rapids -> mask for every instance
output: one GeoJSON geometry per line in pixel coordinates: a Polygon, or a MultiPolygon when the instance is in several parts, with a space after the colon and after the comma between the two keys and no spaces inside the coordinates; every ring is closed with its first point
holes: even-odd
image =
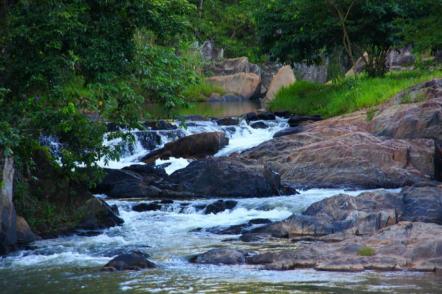
{"type": "MultiPolygon", "coordinates": [[[[38,241],[25,250],[18,251],[0,259],[0,293],[7,293],[225,293],[313,293],[352,293],[356,292],[385,293],[435,292],[442,288],[442,280],[434,274],[422,273],[382,273],[378,272],[346,273],[321,272],[312,270],[270,271],[248,266],[223,266],[197,265],[187,262],[190,256],[218,247],[247,249],[256,252],[262,252],[269,249],[276,250],[295,245],[275,241],[267,243],[246,243],[235,240],[238,235],[216,235],[205,230],[216,226],[223,227],[245,223],[253,219],[262,218],[278,221],[286,218],[292,214],[301,212],[314,202],[343,192],[356,196],[362,191],[312,189],[293,196],[239,199],[236,208],[219,213],[207,215],[197,208],[201,205],[211,203],[216,200],[177,201],[163,206],[161,211],[135,212],[131,206],[148,201],[143,199],[121,200],[108,200],[110,204],[116,204],[125,223],[121,226],[107,229],[94,236],[87,236],[82,234],[38,241]],[[149,259],[158,265],[157,269],[134,272],[101,272],[100,268],[113,257],[131,250],[139,250],[150,255],[149,259]]],[[[224,131],[229,137],[231,143],[215,155],[222,156],[248,149],[272,138],[273,134],[287,126],[286,120],[279,118],[275,121],[267,122],[269,129],[253,129],[243,120],[239,126],[219,126],[214,122],[209,121],[189,122],[186,128],[170,131],[156,131],[162,140],[154,148],[159,148],[178,136],[210,131],[224,131]]],[[[120,161],[108,163],[110,168],[118,168],[139,162],[139,158],[151,151],[143,147],[140,137],[136,136],[135,146],[127,148],[120,161]]],[[[167,161],[159,160],[155,164],[171,163],[167,168],[168,173],[187,166],[188,160],[180,158],[173,158],[167,161]]],[[[105,142],[110,145],[120,143],[115,140],[105,142]]],[[[96,195],[105,199],[106,195],[96,195]]]]}

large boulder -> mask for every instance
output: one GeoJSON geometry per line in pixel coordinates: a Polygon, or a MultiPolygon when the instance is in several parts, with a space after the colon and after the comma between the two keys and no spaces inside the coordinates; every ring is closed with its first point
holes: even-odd
{"type": "Polygon", "coordinates": [[[279,178],[274,176],[261,165],[256,165],[251,161],[243,161],[232,158],[211,158],[192,162],[185,168],[177,171],[170,176],[168,181],[173,184],[175,191],[192,193],[196,196],[213,197],[263,197],[275,195],[284,194],[284,187],[282,186],[279,178]]]}
{"type": "Polygon", "coordinates": [[[191,263],[206,264],[211,264],[220,265],[222,264],[227,265],[231,265],[244,264],[247,253],[243,251],[231,249],[213,249],[203,253],[195,256],[190,259],[191,263]]]}
{"type": "Polygon", "coordinates": [[[20,244],[28,244],[35,241],[40,239],[40,237],[32,232],[32,231],[27,222],[23,217],[17,216],[16,219],[16,225],[17,243],[20,244]]]}
{"type": "Polygon", "coordinates": [[[253,73],[261,77],[261,70],[259,66],[255,64],[249,62],[248,57],[239,57],[237,58],[223,59],[218,61],[215,63],[210,65],[206,68],[206,72],[214,76],[222,76],[235,74],[240,73],[253,73]]]}
{"type": "Polygon", "coordinates": [[[278,91],[284,87],[286,87],[294,83],[296,80],[295,76],[292,69],[289,65],[286,65],[279,69],[275,76],[273,77],[266,94],[266,100],[270,101],[274,99],[278,91]]]}
{"type": "Polygon", "coordinates": [[[390,103],[381,108],[379,112],[373,119],[370,125],[371,131],[378,136],[384,136],[396,138],[426,138],[442,140],[442,79],[440,79],[420,84],[394,97],[390,103]]]}
{"type": "Polygon", "coordinates": [[[395,224],[399,221],[415,221],[442,224],[442,186],[435,186],[431,187],[411,187],[405,188],[399,193],[385,191],[365,192],[356,197],[342,194],[328,198],[313,204],[301,214],[295,214],[283,221],[264,226],[247,232],[243,240],[247,239],[247,236],[255,236],[259,235],[298,240],[308,239],[331,240],[342,238],[349,235],[370,235],[385,227],[395,224]]]}
{"type": "Polygon", "coordinates": [[[337,128],[327,128],[325,129],[315,130],[279,137],[243,153],[242,157],[257,159],[261,162],[268,162],[271,167],[281,175],[281,179],[295,186],[307,188],[318,187],[330,188],[335,187],[366,188],[400,187],[415,183],[427,181],[434,177],[434,159],[435,149],[434,142],[428,139],[402,140],[393,139],[385,140],[364,132],[351,132],[337,128]]]}
{"type": "Polygon", "coordinates": [[[163,148],[153,151],[142,159],[145,162],[154,162],[157,158],[165,159],[172,157],[181,158],[179,157],[190,158],[202,158],[214,154],[227,145],[229,141],[225,134],[222,132],[210,132],[206,133],[195,134],[181,138],[176,141],[167,143],[163,148]]]}
{"type": "Polygon", "coordinates": [[[156,266],[155,264],[147,259],[143,253],[137,251],[133,251],[133,252],[125,254],[121,254],[114,258],[105,265],[102,270],[105,271],[118,271],[137,270],[149,268],[155,268],[156,266]]]}
{"type": "Polygon", "coordinates": [[[260,76],[254,73],[247,73],[241,72],[235,74],[220,76],[215,76],[207,78],[206,81],[210,84],[220,87],[227,93],[241,96],[247,99],[252,98],[259,93],[259,86],[261,82],[260,76]]]}
{"type": "Polygon", "coordinates": [[[413,54],[411,46],[406,46],[406,47],[398,49],[392,49],[388,52],[386,60],[386,64],[390,71],[391,70],[397,70],[408,69],[412,66],[413,66],[416,60],[416,58],[413,54]]]}
{"type": "Polygon", "coordinates": [[[263,265],[267,269],[287,270],[310,267],[318,270],[337,271],[389,270],[438,271],[442,269],[442,226],[434,224],[415,222],[401,222],[395,225],[387,227],[370,236],[354,236],[339,242],[313,242],[299,243],[296,249],[276,252],[269,252],[245,258],[248,264],[263,265]]]}
{"type": "Polygon", "coordinates": [[[79,229],[93,230],[106,228],[120,225],[124,223],[122,219],[117,216],[113,208],[104,201],[100,199],[96,198],[92,198],[86,202],[82,208],[80,208],[83,212],[83,216],[77,227],[79,229]]]}
{"type": "Polygon", "coordinates": [[[278,71],[283,65],[279,63],[269,62],[265,62],[267,63],[260,64],[261,72],[261,80],[262,78],[260,93],[260,97],[264,97],[268,90],[272,80],[278,71]]]}
{"type": "Polygon", "coordinates": [[[237,204],[237,201],[231,200],[219,200],[207,205],[207,206],[204,211],[205,214],[216,214],[221,212],[235,208],[237,204]]]}

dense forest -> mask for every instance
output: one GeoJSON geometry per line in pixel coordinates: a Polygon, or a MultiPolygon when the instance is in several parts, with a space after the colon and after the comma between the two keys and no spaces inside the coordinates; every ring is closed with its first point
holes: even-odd
{"type": "MultiPolygon", "coordinates": [[[[145,122],[153,119],[151,105],[159,106],[169,118],[177,118],[177,109],[185,109],[197,102],[206,101],[211,94],[223,94],[223,88],[207,82],[218,60],[204,58],[201,47],[208,43],[223,51],[222,59],[247,57],[247,62],[262,68],[287,65],[322,66],[327,74],[326,81],[303,81],[297,76],[294,84],[278,89],[273,100],[264,105],[270,111],[327,118],[367,108],[367,120],[371,120],[378,110],[377,106],[406,88],[441,75],[442,45],[442,0],[135,0],[0,0],[0,157],[12,159],[15,171],[14,182],[14,203],[17,214],[25,217],[34,231],[45,237],[58,234],[74,227],[82,216],[78,215],[78,202],[84,203],[82,195],[90,195],[105,174],[98,163],[116,160],[121,156],[123,145],[106,145],[103,140],[122,139],[133,143],[135,139],[128,129],[145,129],[145,122]],[[413,55],[412,63],[405,71],[391,72],[386,62],[388,55],[407,47],[413,55]],[[49,142],[55,141],[58,147],[54,151],[49,142]],[[121,127],[109,133],[111,126],[121,127]]],[[[252,98],[265,99],[253,92],[252,98]]],[[[8,251],[0,246],[0,253],[8,251]]]]}

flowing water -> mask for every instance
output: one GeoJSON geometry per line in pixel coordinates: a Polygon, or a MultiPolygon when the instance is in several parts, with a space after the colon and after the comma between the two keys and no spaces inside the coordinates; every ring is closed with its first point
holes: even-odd
{"type": "MultiPolygon", "coordinates": [[[[343,273],[323,272],[311,270],[270,271],[248,266],[226,266],[196,265],[188,262],[188,257],[218,247],[245,249],[256,252],[289,248],[287,242],[249,243],[235,241],[236,235],[215,235],[205,229],[215,227],[224,227],[245,223],[253,219],[264,218],[274,221],[285,219],[293,213],[300,213],[312,203],[345,191],[313,189],[291,196],[260,198],[236,199],[239,203],[234,209],[215,214],[206,215],[197,207],[215,200],[178,201],[163,206],[161,211],[139,212],[132,211],[132,206],[148,200],[108,200],[110,204],[116,204],[125,223],[121,226],[110,228],[95,236],[77,235],[35,242],[28,250],[19,251],[0,259],[0,293],[209,293],[397,293],[439,293],[442,288],[442,277],[429,273],[383,272],[343,273]],[[100,272],[101,267],[115,256],[131,250],[138,250],[150,255],[149,259],[157,264],[159,268],[134,272],[100,272]]],[[[275,122],[268,122],[271,128],[263,130],[252,129],[244,121],[238,127],[220,127],[212,122],[197,122],[181,132],[188,134],[216,130],[225,131],[231,139],[229,145],[216,155],[221,156],[247,149],[271,138],[274,132],[286,127],[286,121],[279,119],[275,122]]],[[[122,161],[110,163],[112,167],[119,167],[137,162],[142,155],[148,152],[137,139],[135,147],[125,153],[122,161]]],[[[183,159],[170,160],[174,166],[169,172],[183,167],[188,162],[183,159]]],[[[162,133],[162,139],[157,148],[170,140],[171,136],[162,133]]],[[[345,192],[356,196],[360,191],[345,192]]]]}

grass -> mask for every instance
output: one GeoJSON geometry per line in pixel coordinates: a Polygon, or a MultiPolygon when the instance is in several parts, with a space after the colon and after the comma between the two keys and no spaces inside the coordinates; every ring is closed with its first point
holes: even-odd
{"type": "Polygon", "coordinates": [[[364,246],[359,249],[357,253],[359,256],[363,256],[367,257],[375,255],[375,251],[372,247],[364,246]]]}
{"type": "Polygon", "coordinates": [[[204,81],[203,81],[198,84],[192,85],[183,91],[183,97],[184,95],[186,101],[189,102],[201,102],[205,101],[209,98],[211,94],[215,93],[223,96],[224,92],[224,91],[221,87],[213,85],[204,81]]]}
{"type": "Polygon", "coordinates": [[[442,69],[431,71],[418,70],[403,72],[396,72],[390,73],[381,78],[370,78],[366,76],[353,77],[347,78],[332,84],[322,84],[304,81],[299,81],[288,87],[280,90],[270,105],[271,111],[289,111],[293,113],[308,115],[319,114],[325,117],[330,117],[352,112],[366,108],[372,108],[386,101],[401,91],[418,83],[442,76],[442,69]]]}

